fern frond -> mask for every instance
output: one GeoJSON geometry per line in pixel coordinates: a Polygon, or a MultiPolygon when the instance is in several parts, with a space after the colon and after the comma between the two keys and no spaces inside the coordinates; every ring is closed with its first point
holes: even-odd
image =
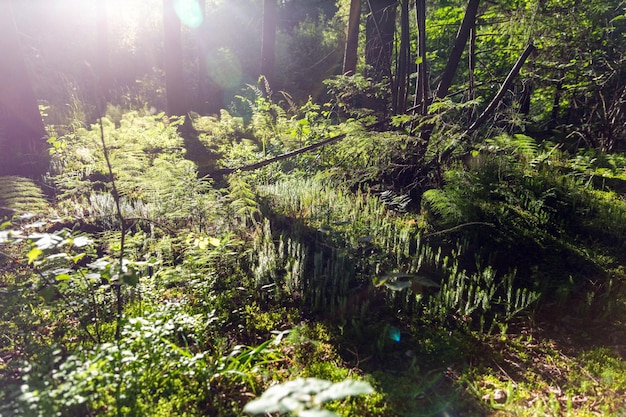
{"type": "Polygon", "coordinates": [[[48,207],[48,203],[42,191],[31,179],[14,176],[4,176],[0,178],[0,207],[6,208],[4,211],[21,213],[30,212],[40,212],[44,210],[48,207]]]}

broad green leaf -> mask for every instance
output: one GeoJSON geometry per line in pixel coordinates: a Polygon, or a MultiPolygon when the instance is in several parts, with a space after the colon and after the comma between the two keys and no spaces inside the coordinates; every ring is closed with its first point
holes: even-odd
{"type": "Polygon", "coordinates": [[[81,253],[77,255],[71,258],[74,263],[77,263],[83,258],[86,256],[86,253],[81,253]]]}
{"type": "Polygon", "coordinates": [[[374,390],[368,382],[356,380],[345,380],[334,384],[328,388],[315,396],[315,401],[321,404],[329,401],[343,399],[350,396],[356,396],[374,393],[374,390]]]}
{"type": "Polygon", "coordinates": [[[67,273],[63,273],[63,274],[56,275],[55,278],[58,281],[67,281],[71,279],[72,277],[68,274],[67,273]]]}
{"type": "Polygon", "coordinates": [[[43,251],[37,247],[33,247],[35,248],[31,249],[27,256],[28,258],[28,263],[31,264],[40,257],[43,253],[43,251]]]}
{"type": "Polygon", "coordinates": [[[209,237],[208,239],[208,243],[215,247],[219,247],[221,245],[221,241],[217,238],[213,237],[209,237]]]}

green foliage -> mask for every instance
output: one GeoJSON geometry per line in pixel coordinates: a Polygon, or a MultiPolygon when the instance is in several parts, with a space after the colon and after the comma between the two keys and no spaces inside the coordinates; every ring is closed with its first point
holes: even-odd
{"type": "Polygon", "coordinates": [[[12,215],[16,213],[20,214],[41,212],[48,208],[49,204],[41,190],[32,180],[26,178],[11,176],[0,177],[0,217],[12,215]]]}
{"type": "Polygon", "coordinates": [[[35,367],[25,378],[22,399],[26,407],[26,415],[43,415],[99,412],[103,415],[153,415],[160,412],[166,407],[177,413],[189,412],[195,415],[198,406],[215,396],[242,383],[254,389],[256,380],[250,376],[256,366],[281,359],[269,347],[269,342],[254,348],[238,346],[227,354],[219,349],[207,350],[200,344],[206,331],[212,331],[215,320],[213,316],[189,315],[174,304],[157,310],[142,317],[129,318],[122,329],[122,336],[119,342],[99,344],[93,348],[74,355],[64,356],[61,351],[56,352],[56,366],[49,376],[39,376],[35,367]],[[40,384],[45,380],[46,390],[41,390],[40,384]]]}
{"type": "Polygon", "coordinates": [[[516,253],[520,260],[517,264],[505,263],[510,267],[517,268],[524,276],[533,275],[534,282],[527,283],[551,292],[574,276],[576,282],[584,282],[588,274],[594,274],[594,260],[581,253],[587,239],[600,239],[606,242],[614,241],[624,230],[623,203],[613,194],[594,190],[587,181],[563,166],[568,164],[550,144],[540,145],[527,136],[517,135],[513,137],[502,136],[486,141],[470,154],[465,165],[458,165],[444,174],[445,183],[442,189],[431,189],[423,194],[422,209],[431,226],[449,228],[465,224],[477,226],[465,228],[465,232],[459,231],[469,238],[471,247],[481,248],[476,255],[495,265],[503,262],[502,258],[510,259],[510,253],[516,253]],[[570,266],[549,272],[541,270],[557,257],[567,257],[570,266]]]}
{"type": "Polygon", "coordinates": [[[296,379],[296,380],[273,386],[266,390],[261,397],[249,403],[244,407],[244,411],[252,414],[273,413],[271,412],[286,413],[299,416],[320,417],[339,417],[336,413],[321,409],[322,405],[330,401],[343,399],[350,396],[369,394],[373,392],[371,385],[365,381],[347,380],[338,383],[312,378],[296,379]]]}

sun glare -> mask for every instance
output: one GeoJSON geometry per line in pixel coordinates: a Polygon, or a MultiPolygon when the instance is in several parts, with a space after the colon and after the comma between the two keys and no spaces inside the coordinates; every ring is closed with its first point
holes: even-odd
{"type": "Polygon", "coordinates": [[[199,0],[174,0],[174,8],[177,15],[183,24],[191,28],[197,28],[202,24],[203,20],[203,16],[202,9],[198,1],[199,0]]]}

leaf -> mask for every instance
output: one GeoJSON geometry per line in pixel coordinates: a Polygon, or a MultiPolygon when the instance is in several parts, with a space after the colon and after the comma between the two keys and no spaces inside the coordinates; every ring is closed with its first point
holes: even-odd
{"type": "Polygon", "coordinates": [[[65,273],[61,273],[63,274],[56,275],[55,278],[58,281],[67,281],[71,279],[72,278],[69,274],[65,273]]]}
{"type": "Polygon", "coordinates": [[[219,247],[221,244],[221,243],[220,239],[213,237],[209,237],[208,239],[208,243],[215,247],[219,247]]]}
{"type": "Polygon", "coordinates": [[[73,257],[72,256],[72,260],[75,264],[77,263],[83,258],[86,256],[86,253],[81,253],[77,255],[73,257]]]}
{"type": "Polygon", "coordinates": [[[362,237],[357,239],[357,242],[360,243],[365,243],[369,242],[373,240],[373,236],[369,235],[362,237]]]}
{"type": "Polygon", "coordinates": [[[138,285],[139,281],[139,276],[133,268],[128,268],[128,271],[124,272],[122,276],[122,279],[124,283],[131,286],[135,286],[138,285]]]}
{"type": "Polygon", "coordinates": [[[31,249],[27,256],[28,258],[28,263],[31,264],[40,257],[43,253],[43,251],[37,247],[33,247],[35,248],[31,249]]]}
{"type": "Polygon", "coordinates": [[[395,281],[391,282],[385,281],[384,284],[386,287],[394,291],[400,291],[405,289],[411,287],[411,281],[395,281]]]}
{"type": "Polygon", "coordinates": [[[64,240],[63,238],[57,235],[46,233],[42,234],[40,233],[37,233],[29,236],[30,239],[39,238],[35,243],[40,250],[45,250],[54,248],[60,245],[64,240]]]}
{"type": "Polygon", "coordinates": [[[72,240],[72,245],[75,247],[83,247],[89,245],[93,243],[93,240],[85,236],[78,236],[72,240]]]}
{"type": "Polygon", "coordinates": [[[356,380],[345,380],[338,383],[334,383],[329,387],[315,396],[315,401],[321,404],[335,400],[343,399],[347,397],[367,394],[371,394],[374,390],[368,382],[356,380]]]}
{"type": "Polygon", "coordinates": [[[424,276],[415,276],[412,280],[412,281],[421,285],[425,287],[431,287],[438,288],[441,286],[440,285],[429,278],[424,276]]]}
{"type": "Polygon", "coordinates": [[[46,287],[41,290],[37,293],[47,302],[50,302],[55,296],[56,295],[56,291],[54,287],[46,287]]]}

